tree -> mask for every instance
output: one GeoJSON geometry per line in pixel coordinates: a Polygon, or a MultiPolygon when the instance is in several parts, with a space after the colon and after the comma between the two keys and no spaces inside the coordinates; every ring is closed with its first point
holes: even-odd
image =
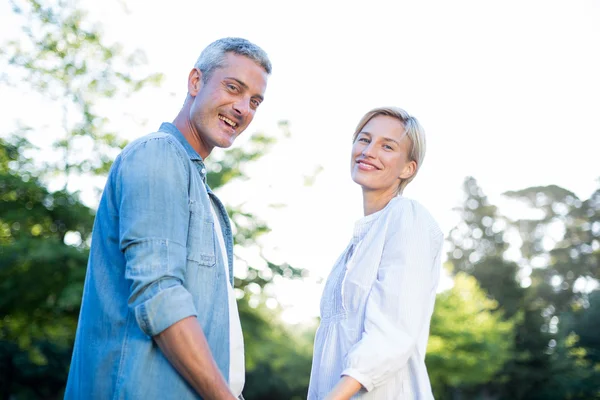
{"type": "Polygon", "coordinates": [[[0,138],[0,289],[3,294],[0,300],[0,369],[0,392],[3,398],[10,398],[11,394],[19,393],[26,398],[54,398],[64,385],[70,359],[72,342],[77,320],[88,252],[86,242],[91,232],[93,217],[92,211],[80,202],[76,194],[65,191],[49,192],[40,181],[31,167],[32,161],[21,154],[30,145],[24,138],[7,141],[0,138]]]}
{"type": "MultiPolygon", "coordinates": [[[[91,25],[84,12],[67,0],[47,1],[11,1],[15,15],[23,19],[23,37],[6,44],[0,54],[0,58],[11,70],[10,79],[3,84],[29,86],[60,107],[60,124],[50,124],[47,133],[57,138],[52,148],[61,156],[41,164],[31,155],[48,154],[48,148],[35,149],[25,140],[32,128],[23,125],[16,133],[15,139],[0,141],[0,202],[0,287],[3,291],[0,307],[0,392],[3,398],[60,398],[65,384],[80,304],[94,212],[82,203],[70,184],[75,177],[104,176],[117,152],[126,144],[98,111],[98,105],[120,93],[127,95],[159,82],[160,74],[142,74],[139,66],[144,60],[141,52],[126,55],[120,45],[105,45],[99,26],[91,25]],[[48,185],[60,182],[61,191],[50,190],[48,185]]],[[[266,269],[248,262],[248,273],[235,281],[241,295],[239,305],[248,351],[247,399],[264,398],[265,390],[275,399],[278,395],[300,398],[305,395],[310,367],[312,335],[291,333],[276,320],[277,316],[265,306],[268,289],[276,276],[301,277],[303,272],[285,263],[279,264],[262,259],[266,269]],[[267,372],[271,383],[264,386],[267,372]],[[307,380],[297,379],[298,375],[305,376],[307,380]]],[[[210,159],[208,181],[214,190],[245,178],[244,165],[261,157],[275,141],[265,135],[255,134],[244,149],[234,148],[210,159]]],[[[245,247],[259,247],[258,238],[269,230],[266,224],[243,207],[229,207],[236,243],[245,247]]]]}
{"type": "Polygon", "coordinates": [[[0,83],[21,88],[29,87],[47,99],[49,104],[59,104],[60,116],[58,124],[49,123],[49,128],[21,126],[13,136],[0,142],[0,284],[3,294],[0,304],[0,371],[0,391],[5,399],[17,394],[22,398],[59,398],[66,379],[80,303],[88,252],[88,241],[93,222],[93,211],[81,202],[79,195],[67,186],[75,176],[103,175],[111,165],[113,155],[126,143],[107,128],[107,120],[96,112],[97,102],[116,96],[120,92],[127,94],[140,90],[148,84],[160,82],[160,74],[129,74],[123,71],[141,65],[143,53],[125,54],[120,46],[106,44],[98,27],[91,24],[84,13],[69,1],[10,0],[15,17],[21,18],[23,35],[2,45],[0,52],[0,60],[6,73],[0,83]],[[32,131],[37,137],[48,135],[56,138],[51,149],[32,147],[26,138],[32,131]],[[58,183],[62,190],[48,190],[48,183],[58,183]],[[59,153],[60,157],[54,159],[47,155],[59,153]],[[46,158],[45,164],[34,161],[41,158],[46,158]]]}
{"type": "MultiPolygon", "coordinates": [[[[0,308],[0,353],[0,392],[7,398],[15,394],[27,398],[60,398],[65,384],[80,304],[93,219],[93,211],[81,203],[76,195],[65,190],[50,193],[37,177],[32,160],[23,155],[31,145],[23,138],[16,138],[11,141],[0,140],[0,287],[3,291],[0,308]]],[[[247,377],[246,390],[248,399],[306,398],[312,351],[312,332],[294,333],[277,321],[276,314],[263,305],[268,298],[262,291],[278,275],[301,277],[303,272],[286,264],[279,265],[265,260],[269,274],[249,264],[247,278],[235,280],[243,294],[239,306],[246,344],[247,377]],[[259,306],[250,306],[250,300],[257,294],[254,288],[258,288],[259,306]]],[[[257,246],[256,238],[268,231],[267,225],[250,213],[233,209],[233,225],[237,241],[246,246],[257,246]],[[244,215],[248,218],[236,222],[235,215],[244,215]]],[[[211,163],[211,169],[225,171],[237,170],[228,177],[211,176],[217,182],[230,183],[234,176],[244,178],[243,166],[245,161],[253,159],[251,146],[248,154],[237,150],[225,153],[222,159],[211,163]]],[[[264,136],[259,134],[249,140],[264,152],[264,136]]]]}
{"type": "MultiPolygon", "coordinates": [[[[60,126],[51,125],[47,133],[55,138],[52,150],[62,156],[53,159],[48,157],[42,170],[47,172],[46,177],[63,183],[65,189],[73,178],[78,176],[106,174],[116,154],[126,143],[116,132],[109,130],[107,117],[99,114],[96,108],[101,101],[115,97],[120,93],[127,95],[138,91],[150,84],[159,84],[162,78],[162,74],[143,74],[144,54],[140,51],[127,54],[119,44],[105,44],[100,26],[91,23],[84,12],[76,6],[76,2],[67,0],[10,0],[14,15],[23,19],[22,36],[5,44],[0,53],[11,73],[12,80],[7,80],[6,84],[28,86],[50,100],[51,104],[58,105],[60,112],[60,126]]],[[[36,135],[40,136],[42,127],[36,127],[36,135]]],[[[22,130],[21,136],[27,132],[22,130]]]]}
{"type": "MultiPolygon", "coordinates": [[[[546,340],[538,340],[538,348],[548,356],[548,372],[540,384],[536,390],[539,399],[566,398],[593,398],[598,395],[599,385],[590,390],[588,382],[592,376],[598,377],[594,371],[594,363],[587,363],[577,355],[586,350],[577,344],[579,336],[568,330],[569,319],[574,315],[590,314],[576,311],[589,308],[590,287],[597,287],[598,274],[600,265],[600,189],[587,200],[581,201],[572,191],[553,185],[507,192],[506,196],[518,200],[531,207],[538,214],[535,218],[513,221],[512,225],[520,232],[522,264],[531,271],[531,285],[528,289],[527,304],[532,316],[536,316],[537,322],[527,330],[530,337],[540,331],[546,340]]],[[[590,333],[580,329],[585,338],[590,333]]]]}
{"type": "Polygon", "coordinates": [[[585,359],[596,365],[600,365],[600,338],[597,334],[597,322],[600,321],[600,291],[596,290],[589,295],[589,303],[584,307],[572,310],[569,315],[565,315],[565,330],[568,334],[573,333],[578,336],[578,345],[585,349],[585,359]]]}
{"type": "Polygon", "coordinates": [[[496,375],[513,355],[514,337],[514,320],[505,320],[502,312],[497,312],[497,302],[488,298],[475,279],[462,271],[454,276],[454,286],[449,290],[438,294],[432,319],[426,361],[435,399],[447,399],[460,398],[459,393],[469,392],[467,388],[486,383],[496,375]]]}
{"type": "Polygon", "coordinates": [[[314,326],[307,326],[300,330],[287,326],[276,320],[274,312],[261,305],[256,308],[251,308],[247,301],[239,302],[245,343],[246,371],[246,383],[244,389],[244,397],[249,400],[277,400],[281,399],[302,400],[307,398],[308,388],[312,359],[312,351],[314,336],[314,326]]]}
{"type": "Polygon", "coordinates": [[[565,373],[560,376],[561,380],[559,381],[574,398],[600,399],[600,339],[597,333],[597,322],[600,318],[600,291],[597,290],[589,294],[589,302],[583,306],[575,308],[561,315],[562,326],[560,330],[561,336],[567,339],[557,342],[558,347],[556,351],[557,357],[562,360],[568,359],[570,362],[563,362],[565,373]]]}
{"type": "Polygon", "coordinates": [[[539,217],[534,219],[522,219],[512,223],[519,231],[522,243],[521,250],[522,256],[528,265],[534,266],[532,274],[532,287],[537,293],[537,301],[550,311],[548,318],[567,310],[576,303],[582,304],[587,301],[587,291],[578,289],[578,285],[597,281],[600,275],[600,190],[596,191],[587,201],[581,201],[574,193],[554,185],[542,187],[533,187],[517,191],[506,192],[506,196],[521,201],[539,213],[539,217]]]}
{"type": "Polygon", "coordinates": [[[518,281],[519,268],[517,264],[505,258],[504,255],[509,245],[505,240],[507,225],[507,219],[500,215],[497,207],[489,203],[488,199],[473,177],[467,177],[463,185],[465,196],[463,205],[457,208],[461,219],[457,226],[450,231],[448,258],[454,267],[454,273],[462,271],[474,276],[479,282],[481,286],[497,303],[504,311],[508,319],[518,312],[522,304],[524,292],[518,281]]]}
{"type": "MultiPolygon", "coordinates": [[[[239,289],[238,304],[243,331],[245,345],[246,379],[244,390],[244,397],[249,400],[306,399],[312,358],[313,330],[294,332],[277,320],[279,308],[273,309],[266,307],[267,302],[274,303],[275,299],[269,296],[269,290],[277,276],[292,279],[302,278],[304,271],[293,267],[286,263],[275,263],[264,257],[258,239],[269,232],[267,224],[255,215],[243,208],[227,205],[227,210],[232,222],[232,227],[236,246],[257,248],[261,258],[259,266],[235,253],[236,264],[246,265],[243,277],[235,276],[235,287],[239,289]]],[[[238,147],[214,154],[206,161],[208,171],[207,182],[216,193],[226,185],[235,185],[236,181],[248,179],[244,168],[250,163],[259,160],[262,155],[266,154],[275,143],[273,138],[261,133],[254,133],[243,147],[238,147]]]]}
{"type": "Polygon", "coordinates": [[[597,190],[589,200],[581,201],[572,192],[556,186],[534,187],[505,193],[508,198],[515,199],[531,206],[535,218],[511,220],[501,215],[496,207],[490,204],[475,180],[470,177],[465,180],[465,204],[459,208],[463,220],[451,233],[449,258],[458,269],[474,276],[507,317],[518,315],[514,347],[514,355],[492,381],[481,386],[479,391],[503,399],[539,399],[592,398],[598,393],[588,387],[588,383],[595,376],[594,365],[581,358],[582,351],[586,354],[588,350],[578,342],[577,335],[560,321],[573,319],[573,310],[587,309],[590,294],[581,283],[597,282],[600,226],[599,220],[600,196],[597,190]],[[508,257],[510,232],[519,236],[520,251],[508,257]]]}

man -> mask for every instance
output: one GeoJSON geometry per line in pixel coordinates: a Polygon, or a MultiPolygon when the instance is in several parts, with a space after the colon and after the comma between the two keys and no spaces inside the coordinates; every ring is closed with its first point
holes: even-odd
{"type": "Polygon", "coordinates": [[[188,92],[184,105],[172,123],[163,123],[157,132],[138,139],[127,146],[117,158],[109,174],[96,217],[79,321],[69,377],[65,394],[65,399],[234,399],[241,395],[244,382],[243,340],[233,288],[233,245],[231,227],[224,207],[206,184],[206,171],[203,161],[215,147],[228,148],[247,127],[263,99],[272,66],[265,51],[245,39],[225,38],[210,44],[202,53],[188,77],[188,92]]]}

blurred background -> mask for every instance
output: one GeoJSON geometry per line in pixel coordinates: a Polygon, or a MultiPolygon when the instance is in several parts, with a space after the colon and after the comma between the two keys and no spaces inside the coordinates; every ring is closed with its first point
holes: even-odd
{"type": "Polygon", "coordinates": [[[65,385],[78,316],[95,210],[111,163],[125,143],[157,129],[162,121],[172,121],[185,99],[187,75],[203,47],[223,36],[243,36],[267,50],[274,66],[265,100],[253,123],[230,150],[215,150],[208,159],[209,183],[228,207],[235,229],[235,279],[246,348],[246,399],[306,399],[321,290],[330,268],[350,239],[354,222],[362,216],[362,193],[349,177],[350,138],[360,117],[373,106],[398,105],[418,117],[428,133],[428,148],[424,166],[404,194],[424,204],[439,222],[446,236],[444,270],[436,302],[426,360],[436,399],[600,399],[600,294],[598,283],[600,259],[600,117],[600,1],[437,1],[301,2],[237,1],[204,3],[179,0],[153,4],[139,0],[9,0],[0,4],[0,399],[61,399],[65,385]]]}

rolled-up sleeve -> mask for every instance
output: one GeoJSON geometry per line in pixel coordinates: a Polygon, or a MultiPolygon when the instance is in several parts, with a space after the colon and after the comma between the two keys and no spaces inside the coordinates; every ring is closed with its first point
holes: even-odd
{"type": "Polygon", "coordinates": [[[390,233],[385,243],[376,281],[372,287],[366,304],[364,329],[361,339],[351,348],[346,357],[342,374],[355,378],[368,391],[382,384],[406,365],[416,346],[430,317],[440,273],[439,258],[443,236],[437,225],[425,210],[413,203],[409,203],[400,208],[388,226],[390,233]]]}
{"type": "Polygon", "coordinates": [[[198,315],[191,296],[184,286],[186,266],[186,246],[189,221],[189,172],[183,158],[175,149],[174,144],[164,137],[158,137],[139,143],[123,154],[116,177],[116,199],[119,211],[119,232],[120,248],[126,259],[125,277],[130,284],[129,305],[141,330],[149,336],[155,336],[181,319],[198,315]]]}

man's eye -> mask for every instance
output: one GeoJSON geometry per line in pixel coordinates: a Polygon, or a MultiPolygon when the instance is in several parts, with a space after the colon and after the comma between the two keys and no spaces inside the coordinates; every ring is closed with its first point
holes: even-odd
{"type": "Polygon", "coordinates": [[[227,88],[232,91],[237,91],[238,89],[235,85],[231,84],[227,84],[227,88]]]}
{"type": "Polygon", "coordinates": [[[253,100],[251,101],[254,107],[256,108],[261,104],[260,101],[256,100],[253,100]]]}

